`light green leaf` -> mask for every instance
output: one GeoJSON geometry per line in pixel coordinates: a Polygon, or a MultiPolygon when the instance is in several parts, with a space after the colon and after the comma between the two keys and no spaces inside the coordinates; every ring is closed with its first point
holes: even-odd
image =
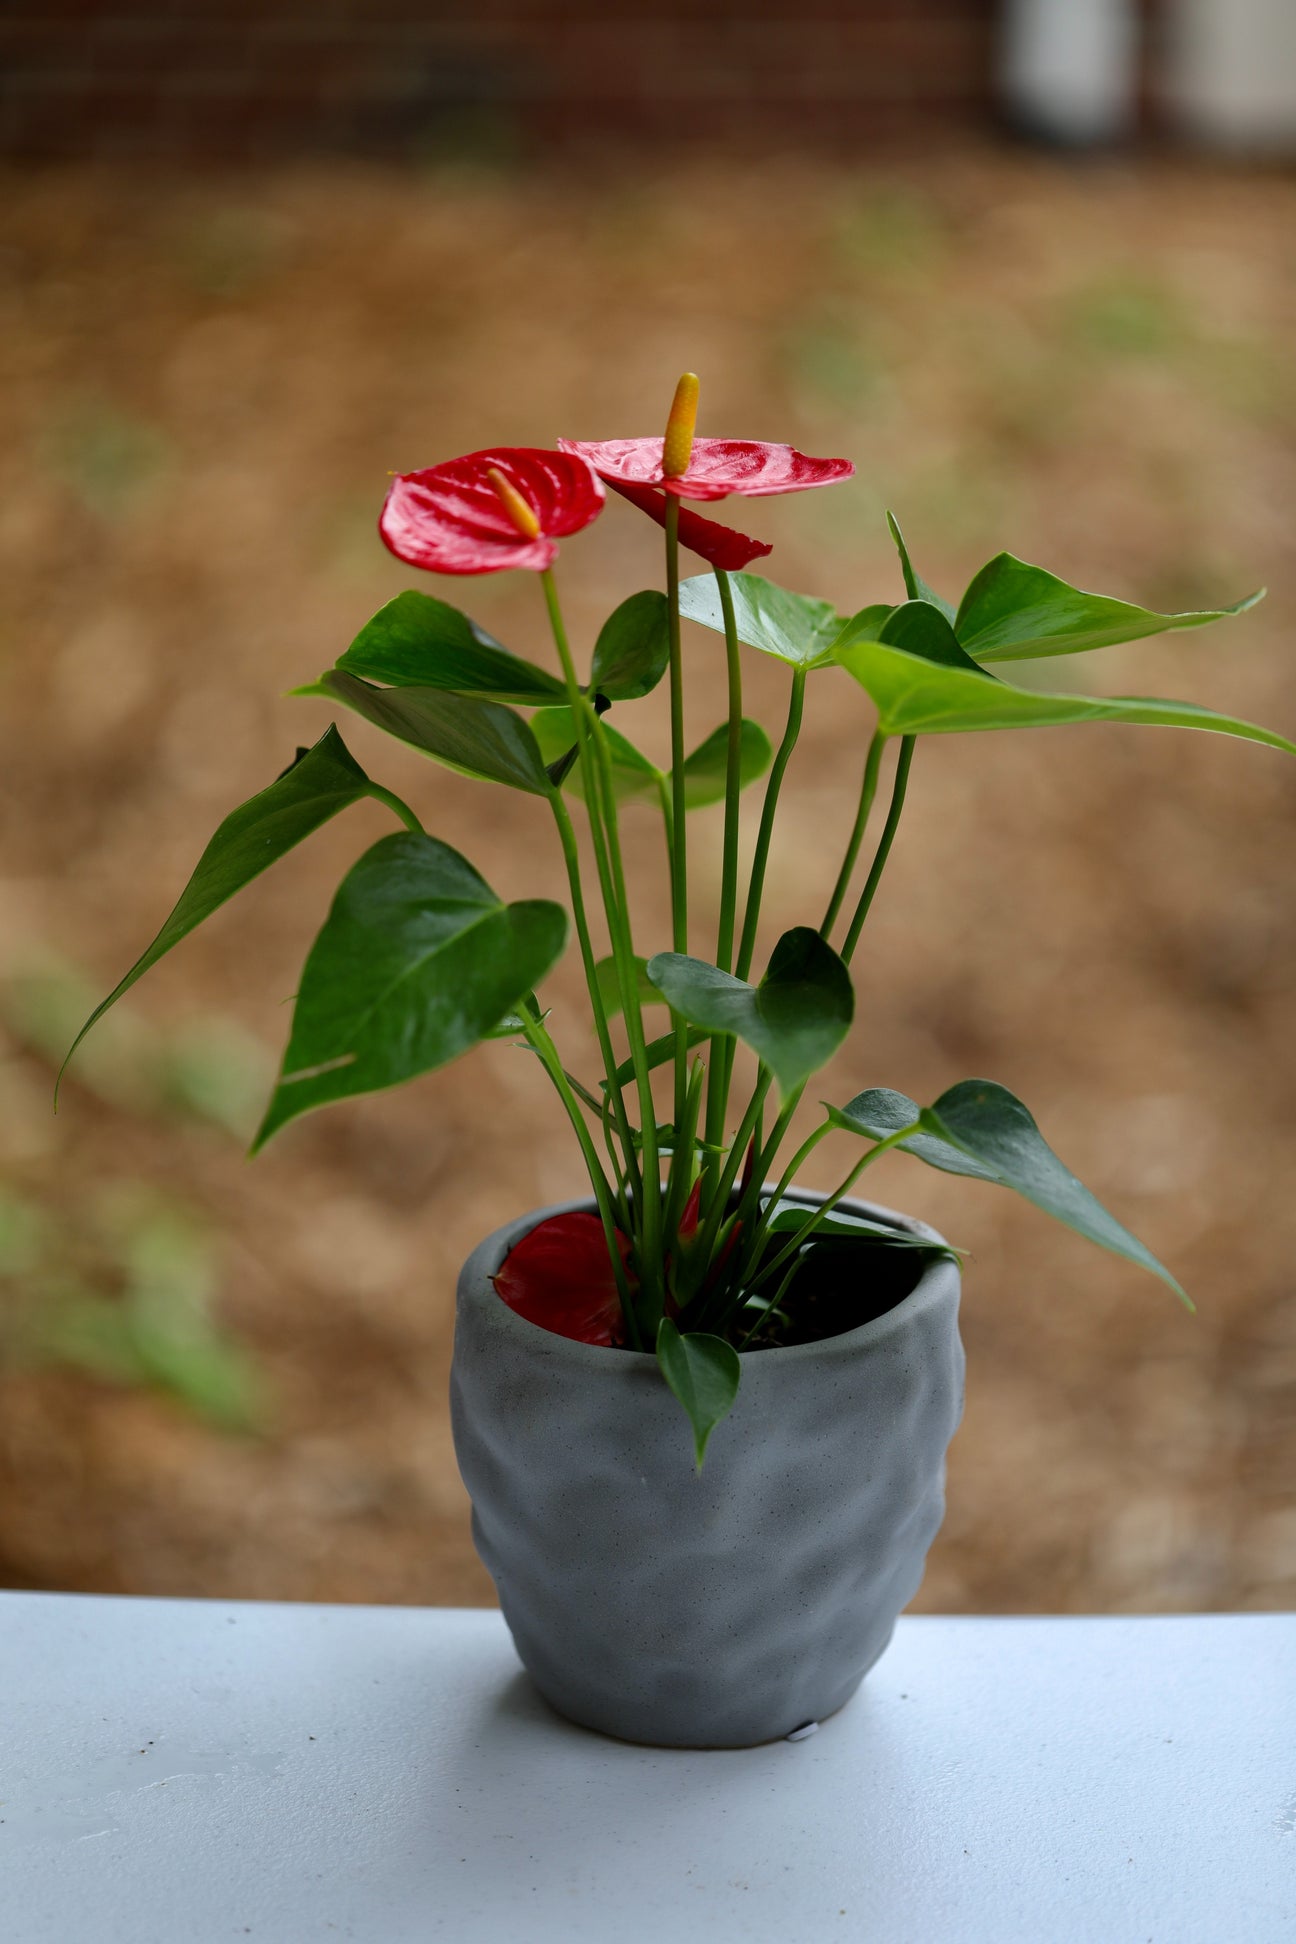
{"type": "Polygon", "coordinates": [[[424,687],[376,688],[337,668],[295,693],[330,697],[346,704],[373,724],[460,773],[547,797],[553,791],[541,753],[527,723],[510,709],[495,703],[424,687]]]}
{"type": "MultiPolygon", "coordinates": [[[[594,969],[605,1010],[609,1018],[617,1016],[622,1010],[622,1000],[615,959],[610,956],[599,961],[594,969]]],[[[663,995],[648,979],[646,961],[636,955],[634,962],[636,978],[636,987],[641,1005],[665,1003],[663,995]]]]}
{"type": "Polygon", "coordinates": [[[1098,697],[1023,690],[1003,680],[986,681],[985,672],[941,666],[886,644],[861,642],[840,651],[840,662],[871,696],[877,708],[879,729],[888,734],[951,733],[1059,725],[1087,721],[1116,721],[1203,730],[1238,737],[1296,754],[1296,744],[1259,726],[1189,703],[1138,697],[1098,697]]]}
{"type": "Polygon", "coordinates": [[[921,601],[935,607],[949,623],[954,624],[955,612],[953,606],[931,588],[914,570],[904,538],[894,514],[888,510],[886,517],[890,532],[899,554],[905,586],[910,601],[921,601]]]}
{"type": "Polygon", "coordinates": [[[208,844],[177,903],[154,940],[108,996],[91,1013],[65,1056],[59,1078],[87,1032],[132,985],[177,943],[244,886],[333,816],[366,795],[370,781],[351,755],[332,724],[315,745],[299,752],[296,761],[275,781],[227,816],[208,844]]]}
{"type": "Polygon", "coordinates": [[[734,1033],[750,1046],[774,1074],[785,1096],[831,1057],[847,1034],[853,1015],[853,995],[847,967],[816,931],[801,926],[784,934],[777,944],[765,975],[756,987],[704,961],[677,953],[659,953],[648,961],[647,974],[680,1016],[710,1033],[734,1033]]]}
{"type": "MultiPolygon", "coordinates": [[[[562,784],[583,800],[584,786],[580,763],[576,757],[577,733],[570,708],[565,705],[541,709],[532,716],[530,726],[547,768],[559,764],[562,784]]],[[[601,725],[610,759],[614,793],[618,804],[656,796],[660,771],[617,730],[605,722],[601,725]]]]}
{"type": "Polygon", "coordinates": [[[398,687],[421,687],[495,701],[534,705],[562,698],[566,687],[558,677],[511,654],[463,613],[430,595],[408,590],[387,603],[364,627],[336,664],[351,676],[398,687]]]}
{"type": "Polygon", "coordinates": [[[1263,588],[1230,607],[1177,614],[1164,614],[1075,588],[1048,572],[1004,552],[995,557],[976,575],[963,596],[954,625],[962,646],[977,660],[1036,658],[1085,651],[1152,635],[1168,630],[1193,628],[1246,611],[1263,597],[1263,588]]]}
{"type": "Polygon", "coordinates": [[[871,1090],[856,1097],[843,1110],[828,1110],[836,1125],[882,1140],[917,1121],[920,1131],[897,1144],[943,1172],[973,1176],[1009,1187],[1048,1214],[1100,1246],[1161,1278],[1186,1304],[1188,1300],[1180,1285],[1148,1249],[1106,1210],[1049,1148],[1025,1105],[1003,1087],[986,1080],[967,1080],[946,1091],[930,1108],[920,1109],[908,1097],[885,1090],[871,1090]]]}
{"type": "Polygon", "coordinates": [[[635,699],[646,695],[659,683],[669,664],[669,611],[665,595],[654,589],[633,595],[619,605],[600,631],[592,661],[589,689],[612,701],[635,699]]]}
{"type": "Polygon", "coordinates": [[[430,836],[401,832],[384,838],[367,852],[345,877],[304,968],[282,1073],[254,1145],[254,1152],[295,1115],[342,1098],[381,1089],[442,1066],[492,1032],[555,963],[565,944],[567,915],[558,904],[537,900],[505,905],[461,854],[430,836]]]}
{"type": "MultiPolygon", "coordinates": [[[[827,601],[792,593],[757,575],[736,572],[729,576],[737,635],[742,642],[805,670],[826,665],[832,661],[831,646],[846,622],[827,601]]],[[[680,587],[680,616],[723,634],[724,620],[714,574],[705,574],[685,580],[680,587]]]]}
{"type": "MultiPolygon", "coordinates": [[[[728,752],[728,725],[721,725],[684,760],[685,803],[688,810],[697,809],[725,799],[728,752]]],[[[741,727],[740,754],[740,788],[745,788],[765,772],[771,760],[772,748],[767,734],[758,723],[744,718],[741,727]]]]}
{"type": "Polygon", "coordinates": [[[738,1354],[724,1339],[704,1333],[681,1333],[669,1318],[663,1318],[658,1330],[656,1353],[662,1375],[688,1416],[693,1429],[697,1470],[701,1472],[709,1437],[733,1406],[741,1382],[741,1366],[738,1354]]]}

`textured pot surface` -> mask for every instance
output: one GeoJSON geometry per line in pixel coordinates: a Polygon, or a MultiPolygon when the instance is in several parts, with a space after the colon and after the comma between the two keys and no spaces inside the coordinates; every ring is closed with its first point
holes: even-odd
{"type": "MultiPolygon", "coordinates": [[[[745,1354],[740,1394],[696,1474],[689,1425],[650,1356],[580,1344],[526,1322],[497,1297],[490,1279],[512,1246],[536,1223],[577,1203],[535,1212],[498,1230],[472,1254],[460,1275],[451,1392],[456,1455],[473,1503],[474,1543],[493,1578],[521,1659],[549,1703],[572,1720],[629,1741],[692,1747],[742,1746],[776,1738],[841,1708],[887,1645],[897,1616],[918,1588],[928,1547],[943,1517],[945,1450],[962,1414],[963,1354],[957,1327],[959,1271],[950,1259],[927,1265],[915,1289],[892,1310],[855,1330],[824,1341],[745,1354]]],[[[849,1207],[933,1235],[921,1225],[863,1203],[849,1207]]]]}

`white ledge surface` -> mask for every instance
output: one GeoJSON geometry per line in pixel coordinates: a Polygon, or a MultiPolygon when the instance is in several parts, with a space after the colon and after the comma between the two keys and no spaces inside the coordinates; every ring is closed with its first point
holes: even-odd
{"type": "Polygon", "coordinates": [[[502,1619],[492,1612],[154,1601],[0,1593],[0,1933],[7,1944],[212,1944],[217,1940],[360,1940],[362,1944],[738,1944],[1296,1944],[1296,1616],[1069,1619],[909,1618],[852,1705],[808,1740],[734,1753],[637,1750],[567,1726],[551,1714],[520,1673],[502,1619]]]}

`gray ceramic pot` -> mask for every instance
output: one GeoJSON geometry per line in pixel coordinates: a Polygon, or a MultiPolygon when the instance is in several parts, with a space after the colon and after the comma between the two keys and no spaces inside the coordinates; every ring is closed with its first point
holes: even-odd
{"type": "MultiPolygon", "coordinates": [[[[943,1516],[944,1454],[961,1415],[964,1359],[957,1326],[959,1272],[948,1258],[931,1264],[897,1307],[849,1333],[818,1342],[745,1354],[739,1400],[712,1437],[701,1477],[695,1471],[689,1425],[650,1356],[580,1344],[528,1323],[497,1297],[490,1279],[514,1244],[540,1220],[585,1202],[538,1211],[500,1228],[471,1255],[460,1275],[451,1392],[456,1455],[473,1503],[473,1540],[493,1578],[520,1657],[547,1701],[573,1721],[632,1742],[685,1747],[735,1747],[776,1739],[840,1709],[887,1646],[897,1616],[919,1587],[927,1550],[943,1516]]],[[[847,1206],[933,1236],[924,1226],[864,1203],[847,1206]]]]}

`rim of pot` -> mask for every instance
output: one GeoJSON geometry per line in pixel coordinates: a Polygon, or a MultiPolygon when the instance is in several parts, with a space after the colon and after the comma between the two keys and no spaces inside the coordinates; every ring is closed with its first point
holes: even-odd
{"type": "MultiPolygon", "coordinates": [[[[842,1352],[870,1336],[883,1338],[921,1297],[930,1296],[934,1284],[950,1272],[958,1283],[958,1261],[944,1256],[925,1265],[915,1286],[892,1308],[849,1331],[803,1343],[737,1353],[744,1359],[760,1359],[763,1367],[781,1361],[842,1352]]],[[[493,1269],[484,1272],[484,1289],[472,1287],[471,1296],[488,1295],[510,1321],[504,1327],[516,1327],[521,1341],[537,1337],[565,1347],[563,1354],[594,1369],[612,1370],[658,1369],[655,1353],[587,1343],[550,1331],[522,1316],[499,1296],[491,1279],[508,1255],[506,1250],[493,1269]]],[[[922,1220],[878,1204],[851,1197],[838,1204],[847,1211],[882,1220],[947,1247],[944,1236],[922,1220]]],[[[537,1221],[572,1212],[598,1213],[594,1197],[583,1197],[537,1210],[537,1221]]],[[[813,1190],[795,1189],[786,1191],[781,1199],[812,1206],[825,1198],[813,1190]]],[[[505,1230],[528,1219],[524,1215],[500,1226],[505,1230]]],[[[530,1228],[522,1230],[510,1245],[514,1246],[530,1228]]]]}

